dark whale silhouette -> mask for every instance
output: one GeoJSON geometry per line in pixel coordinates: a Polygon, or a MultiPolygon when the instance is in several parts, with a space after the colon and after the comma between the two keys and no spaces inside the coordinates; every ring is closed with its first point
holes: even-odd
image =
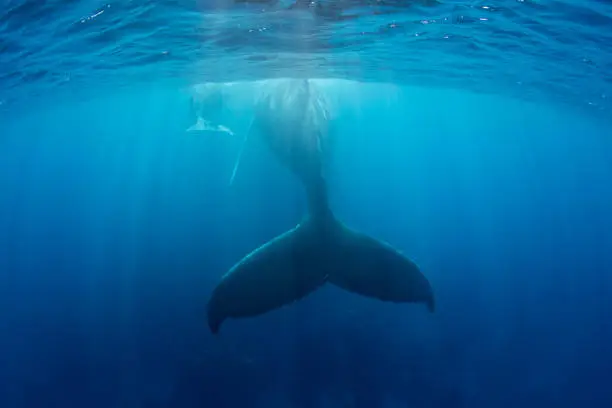
{"type": "MultiPolygon", "coordinates": [[[[308,201],[308,213],[303,221],[292,229],[266,243],[245,256],[224,275],[214,290],[208,304],[208,322],[211,332],[217,333],[225,319],[257,316],[301,299],[326,283],[330,283],[348,291],[385,301],[424,303],[432,313],[435,307],[434,297],[431,285],[416,264],[388,244],[348,228],[336,218],[329,206],[327,184],[322,174],[322,159],[309,148],[313,143],[305,143],[303,138],[288,150],[278,145],[278,135],[271,135],[268,142],[270,148],[279,160],[304,184],[308,201]]],[[[308,100],[307,94],[303,99],[308,100]]],[[[308,92],[306,85],[304,92],[308,92]]]]}

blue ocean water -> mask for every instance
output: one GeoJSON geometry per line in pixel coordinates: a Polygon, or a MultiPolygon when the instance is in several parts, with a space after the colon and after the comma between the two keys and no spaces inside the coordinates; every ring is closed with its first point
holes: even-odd
{"type": "Polygon", "coordinates": [[[612,90],[612,6],[608,1],[361,1],[291,2],[241,1],[5,1],[0,15],[0,408],[379,407],[612,407],[612,137],[610,117],[612,90]],[[298,223],[306,210],[301,185],[262,148],[249,148],[233,186],[227,184],[249,123],[248,107],[237,107],[222,120],[235,134],[185,132],[195,122],[190,89],[204,82],[252,81],[280,77],[326,78],[336,120],[330,191],[333,210],[347,224],[396,246],[417,262],[434,287],[437,309],[432,315],[415,305],[385,303],[355,295],[328,285],[295,304],[256,318],[228,321],[219,336],[210,335],[206,322],[206,303],[220,276],[246,253],[298,223]]]}

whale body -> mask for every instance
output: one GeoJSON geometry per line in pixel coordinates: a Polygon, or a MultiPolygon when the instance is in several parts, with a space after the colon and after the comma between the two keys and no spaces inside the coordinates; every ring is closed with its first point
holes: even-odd
{"type": "Polygon", "coordinates": [[[212,293],[207,310],[210,331],[217,334],[225,320],[257,316],[297,301],[328,283],[360,295],[392,302],[422,303],[433,313],[435,305],[432,287],[417,265],[388,244],[348,228],[336,218],[329,206],[327,185],[324,175],[324,164],[329,143],[326,126],[329,118],[323,99],[307,80],[290,80],[277,86],[257,104],[254,122],[270,151],[305,186],[308,203],[308,214],[300,224],[254,250],[231,268],[222,278],[212,293]]]}
{"type": "Polygon", "coordinates": [[[252,127],[259,133],[260,137],[279,162],[287,168],[301,180],[317,176],[323,169],[330,138],[330,113],[326,99],[318,87],[311,81],[307,79],[288,79],[274,84],[255,104],[255,116],[252,127]]]}
{"type": "Polygon", "coordinates": [[[262,82],[255,93],[252,119],[241,149],[235,162],[230,184],[234,181],[246,144],[248,140],[256,139],[263,142],[281,164],[287,168],[300,179],[307,178],[317,174],[327,158],[326,153],[329,149],[329,143],[331,130],[330,121],[331,115],[327,100],[324,94],[316,83],[308,79],[276,79],[262,82]]]}

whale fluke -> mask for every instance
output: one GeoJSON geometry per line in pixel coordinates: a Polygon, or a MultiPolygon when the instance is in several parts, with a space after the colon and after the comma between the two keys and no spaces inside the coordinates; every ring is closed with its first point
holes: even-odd
{"type": "Polygon", "coordinates": [[[435,304],[433,292],[429,282],[421,272],[416,264],[388,244],[361,233],[350,230],[344,226],[343,244],[336,254],[338,264],[343,266],[335,269],[333,273],[329,275],[329,282],[348,291],[361,295],[385,301],[395,302],[420,303],[425,304],[430,312],[435,312],[435,304]]]}
{"type": "Polygon", "coordinates": [[[236,318],[256,316],[278,308],[302,298],[324,284],[327,278],[329,266],[326,241],[327,237],[312,221],[307,220],[295,228],[279,236],[253,251],[231,268],[214,290],[208,305],[208,324],[212,333],[217,333],[226,318],[236,318]]]}
{"type": "Polygon", "coordinates": [[[351,230],[337,220],[327,205],[327,194],[323,178],[316,182],[312,181],[307,190],[309,201],[309,215],[301,224],[256,249],[231,268],[214,290],[208,305],[208,322],[211,332],[217,333],[225,320],[231,318],[254,317],[294,302],[306,296],[327,282],[351,292],[385,301],[423,303],[433,312],[435,307],[433,291],[428,281],[415,264],[389,245],[363,234],[351,230]]]}

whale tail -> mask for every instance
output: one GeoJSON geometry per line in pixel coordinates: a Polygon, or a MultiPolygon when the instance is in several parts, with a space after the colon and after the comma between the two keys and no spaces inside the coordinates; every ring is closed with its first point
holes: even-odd
{"type": "Polygon", "coordinates": [[[407,303],[424,303],[431,312],[435,311],[435,302],[432,287],[417,265],[390,245],[365,234],[354,231],[345,226],[335,218],[329,206],[325,179],[320,176],[302,180],[307,192],[310,216],[314,223],[322,224],[319,229],[327,232],[326,248],[329,252],[328,259],[334,266],[329,267],[328,282],[343,289],[360,295],[385,301],[407,303]]]}
{"type": "Polygon", "coordinates": [[[351,230],[336,220],[328,205],[326,182],[323,177],[301,178],[305,185],[309,202],[309,215],[301,224],[256,249],[241,260],[225,274],[213,292],[208,305],[208,324],[212,333],[218,333],[223,322],[229,318],[241,318],[257,316],[292,303],[308,295],[327,282],[354,293],[385,301],[423,303],[431,312],[435,309],[433,291],[428,281],[415,264],[389,245],[363,234],[351,230]]]}
{"type": "Polygon", "coordinates": [[[256,316],[294,302],[304,297],[325,283],[328,276],[324,234],[315,227],[313,223],[306,221],[291,230],[275,238],[248,254],[226,273],[214,290],[208,304],[208,324],[212,333],[217,333],[226,318],[239,318],[256,316]]]}

